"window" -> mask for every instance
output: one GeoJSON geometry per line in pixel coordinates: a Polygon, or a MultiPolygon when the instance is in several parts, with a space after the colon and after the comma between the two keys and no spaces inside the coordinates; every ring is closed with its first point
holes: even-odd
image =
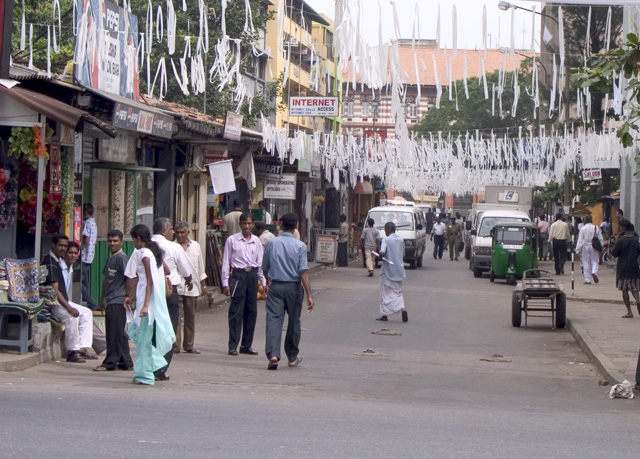
{"type": "Polygon", "coordinates": [[[345,116],[352,117],[354,112],[354,102],[352,101],[347,101],[345,105],[345,116]]]}
{"type": "Polygon", "coordinates": [[[418,115],[418,106],[416,102],[411,102],[408,107],[409,111],[408,112],[408,117],[412,118],[416,118],[418,115]]]}
{"type": "Polygon", "coordinates": [[[361,101],[361,115],[364,119],[365,118],[370,116],[370,102],[366,100],[362,100],[364,101],[361,101]]]}

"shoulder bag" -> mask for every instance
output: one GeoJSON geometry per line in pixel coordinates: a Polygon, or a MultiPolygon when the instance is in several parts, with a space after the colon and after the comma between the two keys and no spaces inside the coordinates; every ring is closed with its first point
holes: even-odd
{"type": "Polygon", "coordinates": [[[594,235],[591,242],[592,242],[592,246],[594,249],[595,250],[600,252],[602,249],[602,245],[599,238],[597,236],[597,229],[594,225],[594,235]]]}

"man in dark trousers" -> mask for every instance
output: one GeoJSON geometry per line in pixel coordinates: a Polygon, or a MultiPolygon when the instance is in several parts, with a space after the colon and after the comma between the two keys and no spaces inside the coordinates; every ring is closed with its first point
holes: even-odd
{"type": "Polygon", "coordinates": [[[435,240],[433,254],[434,259],[442,259],[445,242],[447,225],[441,222],[441,217],[437,215],[436,220],[432,228],[430,240],[433,241],[435,237],[435,240]]]}
{"type": "Polygon", "coordinates": [[[251,213],[244,213],[239,217],[241,232],[228,236],[224,247],[221,276],[221,282],[223,289],[223,294],[232,297],[228,315],[229,329],[228,355],[238,355],[238,344],[240,344],[239,353],[254,355],[259,355],[252,347],[257,315],[257,305],[258,281],[267,292],[266,280],[262,271],[263,247],[258,237],[253,234],[254,221],[251,213]]]}
{"type": "Polygon", "coordinates": [[[288,322],[284,345],[289,367],[297,367],[303,359],[298,356],[301,333],[301,323],[300,319],[304,292],[307,296],[307,311],[311,312],[315,306],[311,293],[310,280],[307,263],[307,248],[304,243],[295,239],[293,233],[298,221],[297,214],[289,213],[282,216],[281,223],[284,232],[278,237],[272,239],[267,243],[262,264],[262,269],[269,280],[269,286],[266,304],[266,342],[265,349],[266,355],[269,360],[268,369],[273,371],[277,369],[281,354],[282,331],[285,311],[288,315],[288,322]]]}
{"type": "Polygon", "coordinates": [[[552,244],[556,275],[564,275],[564,267],[567,257],[568,242],[570,242],[571,238],[570,230],[568,224],[565,222],[561,213],[557,213],[555,222],[551,226],[549,232],[549,239],[552,244]]]}
{"type": "Polygon", "coordinates": [[[124,305],[126,294],[125,286],[126,282],[125,272],[128,260],[127,255],[122,251],[123,239],[123,233],[118,230],[110,230],[107,235],[108,248],[111,254],[103,269],[103,275],[102,292],[100,300],[100,307],[105,313],[107,353],[102,364],[93,370],[95,371],[132,370],[133,363],[129,350],[128,336],[125,331],[127,320],[124,305]]]}

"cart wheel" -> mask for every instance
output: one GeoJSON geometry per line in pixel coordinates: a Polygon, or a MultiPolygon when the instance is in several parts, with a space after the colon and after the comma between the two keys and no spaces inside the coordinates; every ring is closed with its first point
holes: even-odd
{"type": "Polygon", "coordinates": [[[478,268],[474,268],[473,270],[473,274],[475,278],[479,278],[482,277],[482,270],[478,268]]]}
{"type": "Polygon", "coordinates": [[[495,275],[493,271],[491,269],[490,274],[490,282],[494,282],[495,280],[495,275]]]}
{"type": "Polygon", "coordinates": [[[520,327],[521,323],[521,299],[517,292],[514,291],[512,295],[512,323],[513,327],[520,327]]]}
{"type": "Polygon", "coordinates": [[[516,283],[517,283],[515,274],[509,274],[507,278],[507,281],[509,285],[516,285],[516,283]]]}
{"type": "Polygon", "coordinates": [[[563,292],[561,292],[556,295],[556,317],[555,315],[556,328],[565,328],[566,322],[566,294],[563,292]]]}

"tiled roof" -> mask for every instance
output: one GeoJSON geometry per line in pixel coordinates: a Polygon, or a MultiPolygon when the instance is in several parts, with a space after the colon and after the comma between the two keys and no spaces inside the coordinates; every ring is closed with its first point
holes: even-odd
{"type": "MultiPolygon", "coordinates": [[[[435,86],[436,82],[433,60],[434,56],[438,74],[442,86],[447,86],[449,82],[448,73],[448,65],[451,65],[452,75],[452,81],[462,80],[464,75],[464,60],[465,52],[462,48],[457,51],[457,57],[452,59],[452,49],[438,49],[434,47],[416,44],[415,51],[417,58],[420,85],[435,86]]],[[[529,51],[515,53],[512,60],[510,52],[506,53],[497,49],[491,49],[486,51],[474,50],[467,50],[467,78],[482,76],[480,64],[482,57],[484,60],[486,73],[490,73],[499,69],[502,64],[505,71],[513,71],[514,67],[519,68],[521,61],[534,54],[529,51]]],[[[415,85],[419,81],[416,77],[414,51],[410,44],[403,43],[398,46],[398,55],[403,82],[410,85],[415,85]]],[[[345,83],[353,81],[348,69],[343,72],[343,79],[345,83]]],[[[388,63],[388,82],[392,83],[391,62],[388,63]]],[[[359,75],[356,75],[356,82],[360,82],[359,75]]]]}

